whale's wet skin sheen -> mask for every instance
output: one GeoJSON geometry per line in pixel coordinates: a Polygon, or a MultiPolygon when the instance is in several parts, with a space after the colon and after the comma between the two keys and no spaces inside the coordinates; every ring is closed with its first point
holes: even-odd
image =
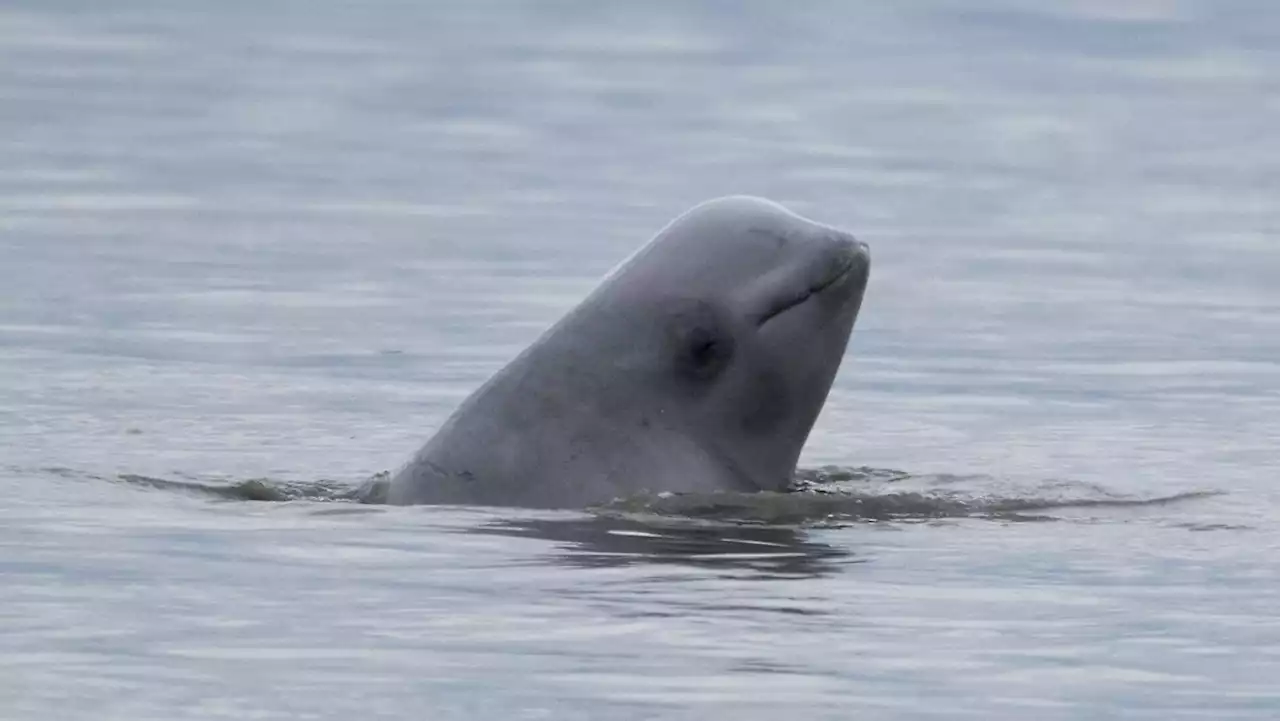
{"type": "Polygon", "coordinates": [[[789,484],[802,449],[838,370],[869,279],[870,257],[867,245],[846,232],[808,220],[766,199],[729,197],[705,202],[682,215],[607,276],[588,297],[471,396],[392,480],[387,500],[395,504],[433,503],[539,507],[580,507],[642,492],[783,490],[789,484]]]}

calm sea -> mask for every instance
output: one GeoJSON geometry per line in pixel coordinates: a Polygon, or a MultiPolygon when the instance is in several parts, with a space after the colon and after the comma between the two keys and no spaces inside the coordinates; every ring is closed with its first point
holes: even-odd
{"type": "Polygon", "coordinates": [[[1258,719],[1280,719],[1280,7],[1263,0],[804,2],[217,2],[11,0],[0,7],[0,719],[345,719],[1258,719]],[[876,264],[849,353],[802,463],[851,469],[842,490],[902,510],[738,523],[727,517],[392,508],[328,499],[404,462],[461,398],[576,302],[604,272],[689,205],[727,193],[763,194],[869,242],[876,264]],[[229,491],[256,479],[285,502],[256,502],[229,491]]]}

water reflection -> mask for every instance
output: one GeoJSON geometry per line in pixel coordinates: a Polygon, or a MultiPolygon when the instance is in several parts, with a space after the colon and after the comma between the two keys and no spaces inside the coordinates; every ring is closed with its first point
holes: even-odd
{"type": "Polygon", "coordinates": [[[809,540],[806,530],[792,527],[701,522],[611,515],[591,515],[571,518],[536,518],[502,519],[467,529],[471,533],[543,539],[555,542],[560,552],[553,554],[554,563],[581,568],[619,567],[640,564],[673,564],[702,568],[750,571],[762,577],[814,577],[836,573],[847,564],[863,562],[848,550],[809,540]]]}

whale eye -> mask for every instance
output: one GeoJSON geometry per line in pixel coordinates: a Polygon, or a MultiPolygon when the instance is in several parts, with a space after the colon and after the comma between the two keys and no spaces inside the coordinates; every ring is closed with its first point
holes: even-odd
{"type": "Polygon", "coordinates": [[[690,357],[694,365],[700,367],[705,367],[714,363],[717,355],[721,349],[718,341],[710,335],[699,334],[690,344],[690,357]]]}
{"type": "Polygon", "coordinates": [[[719,375],[728,365],[732,352],[732,343],[728,337],[716,332],[716,329],[703,326],[695,326],[689,330],[685,338],[682,356],[679,364],[684,376],[701,381],[711,380],[719,375]]]}
{"type": "Polygon", "coordinates": [[[729,365],[734,351],[734,345],[732,335],[714,310],[705,306],[696,306],[676,315],[673,327],[673,348],[675,355],[675,368],[678,375],[688,380],[702,382],[714,379],[729,365]]]}

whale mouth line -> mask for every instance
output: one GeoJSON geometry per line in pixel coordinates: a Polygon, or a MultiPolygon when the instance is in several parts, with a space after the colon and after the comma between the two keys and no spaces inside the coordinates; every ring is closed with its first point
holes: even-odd
{"type": "Polygon", "coordinates": [[[834,273],[827,275],[815,284],[809,286],[792,296],[785,297],[759,317],[757,324],[758,327],[794,308],[803,304],[812,297],[837,284],[850,275],[857,264],[856,260],[849,259],[840,264],[834,273]]]}

